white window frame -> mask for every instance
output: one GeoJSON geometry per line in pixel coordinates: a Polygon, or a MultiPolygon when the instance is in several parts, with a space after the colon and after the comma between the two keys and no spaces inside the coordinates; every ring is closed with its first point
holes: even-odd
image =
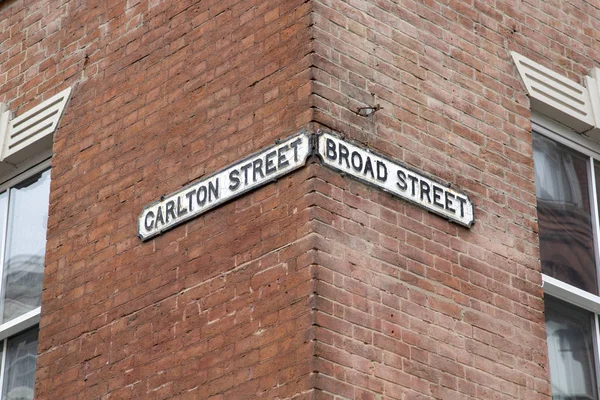
{"type": "MultiPolygon", "coordinates": [[[[24,180],[51,167],[51,159],[47,154],[41,154],[26,165],[17,168],[10,174],[5,176],[0,186],[0,193],[5,191],[24,180]]],[[[6,339],[30,328],[39,323],[41,311],[41,306],[30,311],[5,323],[0,324],[0,340],[4,340],[4,347],[6,347],[6,339]]],[[[3,279],[5,247],[7,238],[8,218],[9,207],[6,207],[4,218],[5,223],[3,227],[0,227],[3,231],[3,235],[0,244],[0,296],[4,294],[4,283],[3,279]]],[[[4,371],[3,367],[0,371],[0,394],[2,389],[2,376],[4,371]]],[[[4,362],[5,353],[3,353],[2,359],[4,362]]]]}
{"type": "MultiPolygon", "coordinates": [[[[39,324],[41,311],[41,306],[30,311],[5,323],[0,324],[0,336],[2,352],[0,367],[0,396],[3,394],[4,376],[6,369],[6,361],[8,346],[8,339],[39,324]]],[[[12,187],[26,179],[51,167],[51,151],[45,151],[16,168],[8,174],[0,178],[0,193],[8,190],[12,187]]],[[[0,294],[3,298],[4,292],[3,284],[5,248],[7,237],[9,207],[7,206],[5,210],[4,220],[5,224],[0,227],[3,231],[3,235],[0,244],[0,294]]]]}
{"type": "MultiPolygon", "coordinates": [[[[598,203],[593,161],[600,163],[600,143],[595,142],[565,126],[538,113],[533,112],[532,117],[532,130],[537,133],[575,150],[589,158],[588,169],[588,181],[589,193],[592,207],[590,208],[591,214],[594,249],[596,265],[597,284],[600,291],[600,227],[598,203]]],[[[596,381],[597,392],[600,393],[600,321],[599,317],[600,311],[600,297],[557,279],[542,273],[542,286],[545,294],[566,302],[578,308],[592,312],[594,317],[592,325],[596,381]]]]}

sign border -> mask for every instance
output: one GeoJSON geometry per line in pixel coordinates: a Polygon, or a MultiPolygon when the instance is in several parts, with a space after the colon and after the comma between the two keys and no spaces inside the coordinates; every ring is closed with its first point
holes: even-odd
{"type": "Polygon", "coordinates": [[[446,182],[442,182],[436,177],[431,177],[429,174],[417,171],[411,167],[407,167],[403,162],[395,160],[385,155],[374,152],[363,144],[352,139],[348,140],[343,135],[335,133],[331,131],[322,129],[317,129],[315,136],[315,140],[313,148],[314,153],[320,160],[322,165],[338,172],[343,176],[347,176],[392,195],[396,198],[404,200],[438,216],[442,217],[448,221],[470,229],[475,224],[475,207],[472,201],[467,194],[452,187],[451,183],[446,182]],[[473,217],[470,223],[466,224],[456,219],[450,217],[427,207],[406,197],[403,197],[394,192],[389,190],[384,187],[376,185],[358,176],[353,175],[342,169],[336,167],[325,162],[319,150],[319,138],[326,134],[336,137],[339,140],[344,141],[358,147],[362,150],[374,156],[379,157],[387,161],[398,165],[407,170],[424,177],[436,183],[464,196],[468,201],[471,207],[473,217]]]}
{"type": "Polygon", "coordinates": [[[137,236],[144,242],[178,226],[211,210],[227,203],[245,194],[274,182],[294,171],[306,165],[308,158],[314,154],[313,134],[305,129],[301,129],[299,132],[283,139],[276,139],[274,144],[256,151],[242,159],[226,166],[210,174],[192,182],[173,192],[161,195],[159,199],[151,203],[145,205],[138,216],[137,227],[138,232],[137,236]],[[206,181],[230,168],[244,163],[260,154],[268,152],[271,149],[276,148],[281,142],[290,141],[301,136],[306,136],[308,143],[308,149],[306,157],[300,163],[283,174],[265,181],[259,185],[236,192],[236,195],[229,198],[221,202],[217,202],[207,207],[200,213],[187,215],[175,223],[165,228],[160,229],[154,233],[145,237],[140,234],[141,228],[142,218],[146,210],[160,203],[167,197],[175,196],[204,181],[206,181]]]}

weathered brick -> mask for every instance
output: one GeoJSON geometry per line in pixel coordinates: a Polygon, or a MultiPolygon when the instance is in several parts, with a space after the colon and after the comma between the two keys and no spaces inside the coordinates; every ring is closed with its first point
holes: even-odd
{"type": "Polygon", "coordinates": [[[533,172],[529,102],[508,52],[514,50],[578,82],[598,60],[599,9],[591,1],[530,2],[339,0],[118,1],[47,0],[37,4],[16,0],[0,4],[0,100],[18,115],[70,85],[75,91],[55,137],[36,391],[37,398],[324,398],[549,398],[549,393],[533,172]],[[142,244],[136,237],[136,218],[143,206],[301,129],[329,129],[467,193],[476,205],[476,224],[470,229],[456,226],[409,203],[327,169],[311,158],[307,167],[142,244]],[[383,106],[370,118],[357,115],[358,106],[383,106]]]}

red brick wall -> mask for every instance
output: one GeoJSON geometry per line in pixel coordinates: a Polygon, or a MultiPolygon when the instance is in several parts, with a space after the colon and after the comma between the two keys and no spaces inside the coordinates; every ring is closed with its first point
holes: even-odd
{"type": "Polygon", "coordinates": [[[176,2],[136,1],[61,1],[6,1],[0,4],[2,96],[12,111],[35,103],[67,86],[74,85],[73,97],[55,138],[47,253],[36,387],[37,399],[149,398],[222,398],[303,397],[312,390],[310,297],[312,293],[308,204],[305,199],[309,168],[226,205],[144,244],[137,237],[137,217],[144,205],[274,142],[276,138],[289,136],[310,121],[309,86],[309,6],[302,1],[214,1],[176,2]]]}
{"type": "Polygon", "coordinates": [[[586,1],[470,1],[302,0],[140,1],[6,0],[0,3],[0,100],[19,113],[70,85],[75,89],[55,139],[36,394],[39,399],[159,398],[358,398],[548,398],[549,391],[532,165],[529,103],[508,52],[512,49],[579,82],[600,56],[600,10],[586,1]],[[311,124],[335,131],[468,193],[476,207],[476,224],[471,230],[453,225],[414,206],[319,166],[314,158],[306,168],[142,244],[136,236],[137,217],[143,206],[311,124]],[[357,115],[357,107],[378,104],[384,108],[368,119],[357,115]]]}
{"type": "Polygon", "coordinates": [[[476,224],[469,230],[452,224],[362,184],[323,170],[319,175],[315,204],[318,208],[315,229],[322,239],[318,244],[316,360],[319,373],[316,384],[318,398],[457,398],[547,398],[550,391],[538,247],[529,104],[508,51],[517,51],[579,82],[600,56],[597,29],[600,23],[600,10],[590,1],[525,2],[439,1],[376,1],[314,0],[313,33],[315,56],[314,87],[315,121],[468,193],[475,204],[476,224]],[[383,106],[372,118],[357,116],[357,107],[383,106]]]}

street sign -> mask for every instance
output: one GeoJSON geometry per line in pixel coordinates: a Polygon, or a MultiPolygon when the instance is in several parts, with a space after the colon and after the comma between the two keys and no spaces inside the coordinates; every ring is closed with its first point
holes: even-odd
{"type": "Polygon", "coordinates": [[[143,241],[151,238],[247,192],[267,184],[303,166],[311,152],[311,136],[305,131],[277,143],[219,171],[160,199],[144,208],[138,218],[138,235],[143,241]]]}
{"type": "Polygon", "coordinates": [[[474,221],[474,208],[472,203],[466,195],[452,189],[445,185],[405,167],[385,157],[346,141],[328,132],[324,132],[317,135],[317,152],[325,165],[333,169],[360,180],[413,203],[445,218],[467,227],[471,226],[474,221]]]}

